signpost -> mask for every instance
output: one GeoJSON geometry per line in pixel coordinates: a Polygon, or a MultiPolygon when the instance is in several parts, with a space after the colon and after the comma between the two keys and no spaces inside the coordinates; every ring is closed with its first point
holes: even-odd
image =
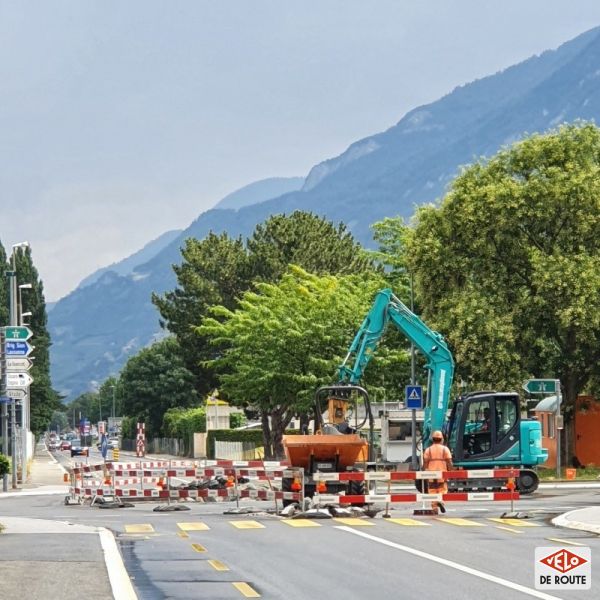
{"type": "Polygon", "coordinates": [[[22,357],[26,357],[32,352],[34,348],[26,341],[15,341],[7,340],[5,343],[5,357],[13,357],[17,356],[22,357]]]}
{"type": "Polygon", "coordinates": [[[563,428],[563,417],[561,414],[561,409],[562,399],[560,379],[540,379],[532,378],[524,382],[523,389],[530,394],[555,394],[557,399],[556,406],[556,411],[555,415],[557,451],[556,456],[556,463],[557,477],[561,478],[561,432],[563,428]]]}
{"type": "Polygon", "coordinates": [[[5,328],[5,340],[15,340],[26,341],[32,337],[33,333],[28,327],[24,326],[10,326],[5,328]]]}
{"type": "Polygon", "coordinates": [[[553,379],[528,379],[523,385],[523,389],[527,392],[531,394],[555,394],[560,384],[559,380],[553,379]]]}
{"type": "Polygon", "coordinates": [[[7,372],[24,372],[30,370],[33,364],[29,358],[25,357],[20,357],[14,358],[7,358],[5,368],[7,372]]]}
{"type": "Polygon", "coordinates": [[[6,372],[6,385],[8,389],[13,388],[24,388],[28,386],[33,382],[33,378],[27,373],[11,372],[6,372]]]}

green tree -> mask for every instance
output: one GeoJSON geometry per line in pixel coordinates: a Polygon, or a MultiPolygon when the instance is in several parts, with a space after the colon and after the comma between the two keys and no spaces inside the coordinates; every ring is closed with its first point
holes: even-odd
{"type": "Polygon", "coordinates": [[[178,288],[161,296],[154,294],[152,300],[160,312],[163,326],[176,335],[181,347],[186,349],[182,357],[188,369],[194,373],[196,388],[202,396],[216,387],[215,375],[206,366],[221,350],[196,331],[211,306],[221,305],[231,310],[237,306],[237,301],[245,291],[250,289],[255,281],[275,282],[280,278],[291,262],[311,272],[318,274],[354,273],[370,271],[374,268],[371,260],[363,255],[360,246],[342,224],[336,226],[327,220],[309,213],[297,211],[288,216],[280,215],[271,217],[263,224],[259,225],[245,245],[241,238],[231,239],[225,234],[217,235],[211,232],[204,240],[188,239],[182,252],[183,263],[174,267],[178,282],[178,288]]]}
{"type": "Polygon", "coordinates": [[[208,318],[198,330],[224,349],[222,355],[211,362],[220,370],[221,390],[235,406],[252,406],[259,411],[263,429],[265,453],[268,457],[282,456],[282,436],[285,428],[294,414],[302,414],[311,410],[314,390],[320,385],[336,379],[336,368],[340,363],[376,291],[382,284],[381,279],[369,275],[341,277],[311,275],[296,266],[277,284],[259,283],[256,292],[246,292],[237,309],[232,311],[224,307],[215,307],[211,313],[217,318],[208,318]]]}
{"type": "Polygon", "coordinates": [[[600,130],[589,123],[562,127],[545,135],[534,135],[500,152],[487,162],[482,160],[464,170],[457,178],[439,207],[426,207],[418,211],[415,229],[409,239],[408,253],[425,319],[448,338],[455,354],[458,376],[471,384],[494,388],[517,387],[528,376],[560,378],[564,386],[567,403],[572,405],[577,395],[599,369],[600,355],[600,130]]]}
{"type": "Polygon", "coordinates": [[[200,399],[194,387],[194,379],[192,373],[184,366],[177,340],[171,336],[144,349],[128,360],[121,373],[118,386],[124,414],[146,423],[146,434],[149,438],[161,435],[164,414],[169,408],[198,406],[200,399]]]}

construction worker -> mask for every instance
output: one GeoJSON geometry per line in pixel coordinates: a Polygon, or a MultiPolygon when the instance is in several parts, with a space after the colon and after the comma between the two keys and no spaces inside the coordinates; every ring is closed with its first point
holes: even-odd
{"type": "MultiPolygon", "coordinates": [[[[423,455],[423,466],[424,470],[437,471],[447,471],[453,468],[451,452],[448,447],[443,444],[444,439],[441,431],[434,431],[431,436],[432,445],[427,448],[423,455]]],[[[428,489],[430,493],[443,494],[448,492],[447,484],[443,478],[436,480],[428,480],[428,489]]],[[[446,512],[445,505],[441,502],[433,502],[432,506],[436,505],[442,513],[446,512]]]]}

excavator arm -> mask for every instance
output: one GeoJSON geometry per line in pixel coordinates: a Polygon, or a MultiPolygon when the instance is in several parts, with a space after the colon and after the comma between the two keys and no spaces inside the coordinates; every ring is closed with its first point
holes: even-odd
{"type": "Polygon", "coordinates": [[[390,321],[427,359],[426,368],[428,372],[427,400],[424,413],[424,423],[423,438],[425,447],[429,444],[430,433],[435,430],[442,429],[449,403],[450,391],[453,379],[454,365],[452,355],[443,337],[438,333],[432,330],[394,295],[390,289],[383,289],[377,294],[372,306],[359,329],[342,364],[338,368],[339,382],[343,384],[358,385],[390,321]]]}

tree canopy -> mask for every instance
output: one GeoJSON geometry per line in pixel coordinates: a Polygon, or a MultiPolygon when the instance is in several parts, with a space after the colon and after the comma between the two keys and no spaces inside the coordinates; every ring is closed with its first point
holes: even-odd
{"type": "Polygon", "coordinates": [[[571,403],[599,368],[600,348],[600,129],[588,123],[562,127],[545,135],[534,135],[501,151],[488,161],[482,160],[465,169],[456,179],[439,207],[424,207],[417,212],[414,228],[408,240],[409,267],[413,272],[424,319],[448,338],[455,355],[458,376],[474,386],[516,388],[528,376],[560,378],[565,387],[567,400],[571,403]]]}
{"type": "Polygon", "coordinates": [[[369,275],[338,277],[313,275],[297,267],[293,267],[277,284],[258,283],[255,292],[246,292],[237,309],[232,311],[224,307],[215,307],[211,313],[217,318],[207,318],[198,331],[224,349],[223,354],[211,363],[220,370],[221,390],[231,402],[239,406],[249,405],[259,410],[262,419],[266,453],[271,456],[281,455],[281,436],[290,419],[296,414],[306,413],[311,410],[314,391],[320,385],[336,381],[336,368],[340,363],[377,290],[382,286],[382,279],[369,275]]]}

